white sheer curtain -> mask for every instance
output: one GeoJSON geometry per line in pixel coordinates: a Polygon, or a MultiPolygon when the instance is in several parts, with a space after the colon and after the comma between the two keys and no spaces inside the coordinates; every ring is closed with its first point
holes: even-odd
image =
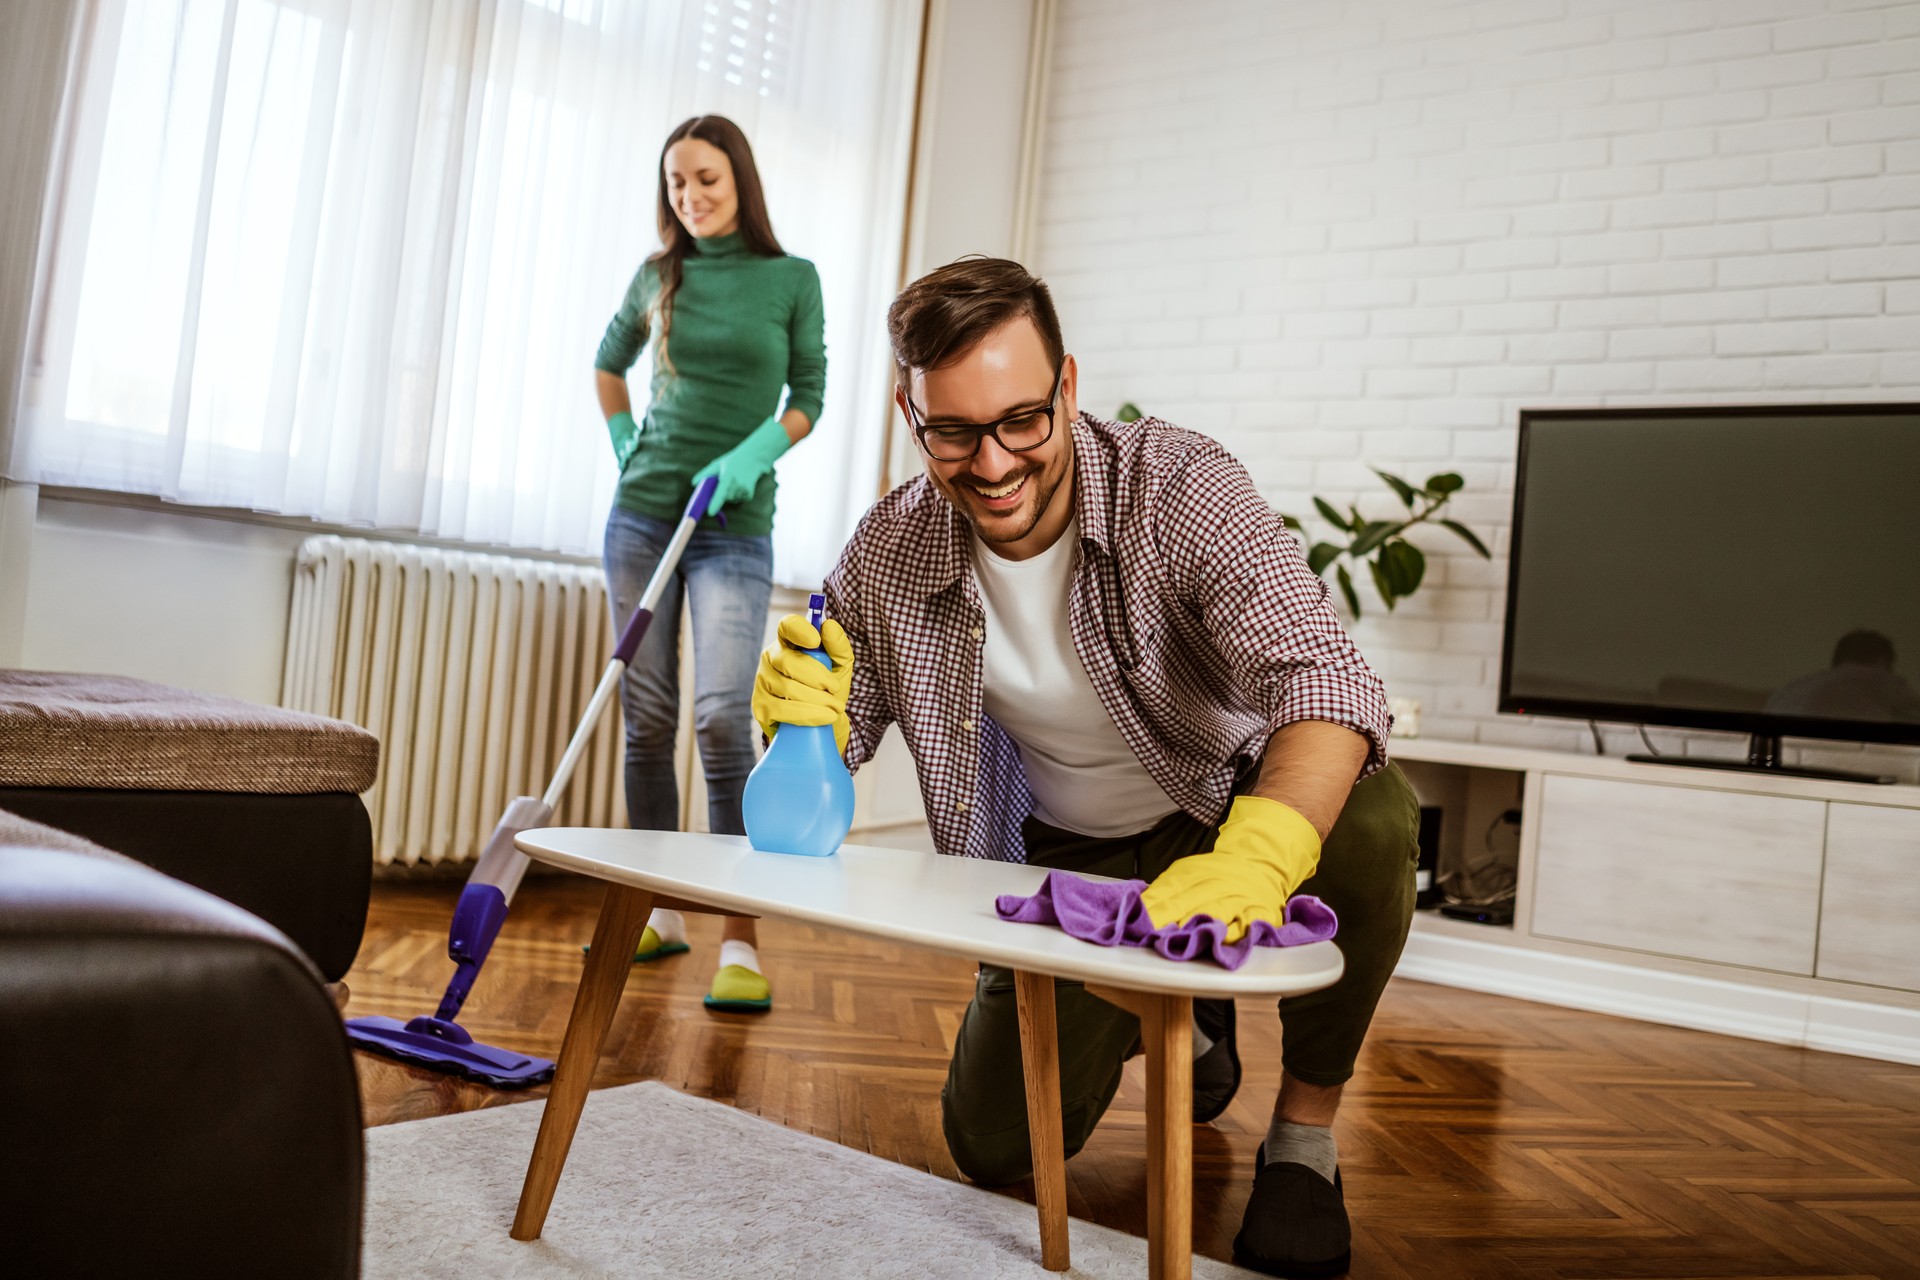
{"type": "MultiPolygon", "coordinates": [[[[616,475],[592,391],[592,353],[636,266],[654,247],[655,162],[664,133],[691,113],[726,113],[753,139],[782,243],[817,262],[826,296],[829,385],[819,431],[783,461],[777,575],[791,584],[818,581],[874,492],[886,405],[883,313],[897,269],[920,6],[913,0],[86,0],[48,213],[19,432],[7,469],[14,479],[109,489],[518,547],[595,553],[616,475]]],[[[630,379],[644,398],[645,362],[630,379]]]]}

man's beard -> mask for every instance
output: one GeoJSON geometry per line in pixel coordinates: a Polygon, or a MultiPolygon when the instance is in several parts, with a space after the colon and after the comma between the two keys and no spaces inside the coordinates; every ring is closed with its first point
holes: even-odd
{"type": "MultiPolygon", "coordinates": [[[[1003,544],[1016,542],[1030,534],[1047,511],[1060,484],[1067,474],[1071,453],[1063,452],[1058,474],[1048,475],[1045,468],[1032,468],[1020,473],[1023,483],[1031,487],[1030,516],[1015,527],[995,521],[991,532],[980,513],[970,501],[954,501],[954,495],[949,494],[949,500],[958,507],[973,527],[975,534],[984,542],[1003,544]]],[[[974,489],[978,486],[966,480],[957,478],[948,484],[955,489],[974,489]]],[[[1002,487],[1010,477],[1004,477],[995,488],[1002,487]]]]}

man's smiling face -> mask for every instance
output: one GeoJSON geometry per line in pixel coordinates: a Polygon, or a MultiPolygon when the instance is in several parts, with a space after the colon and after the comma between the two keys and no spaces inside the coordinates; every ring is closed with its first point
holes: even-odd
{"type": "Polygon", "coordinates": [[[921,453],[930,481],[971,523],[977,535],[1002,557],[1018,560],[1040,553],[1058,539],[1072,515],[1072,424],[1077,412],[1075,363],[1070,355],[1056,372],[1038,328],[1023,314],[1001,325],[953,361],[929,371],[913,370],[906,389],[895,392],[910,420],[932,430],[998,423],[1001,435],[1014,442],[1044,429],[1044,408],[1053,406],[1052,436],[1031,449],[1014,451],[992,435],[981,435],[973,457],[949,462],[932,455],[922,440],[921,453]]]}

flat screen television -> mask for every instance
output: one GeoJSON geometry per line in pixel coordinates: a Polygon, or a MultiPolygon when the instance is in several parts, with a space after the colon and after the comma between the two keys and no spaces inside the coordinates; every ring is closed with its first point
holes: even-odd
{"type": "Polygon", "coordinates": [[[1920,744],[1920,404],[1530,410],[1521,412],[1499,704],[1500,711],[1749,733],[1746,761],[1659,756],[1660,763],[1775,770],[1806,776],[1859,778],[1855,773],[1781,766],[1782,736],[1920,744]]]}

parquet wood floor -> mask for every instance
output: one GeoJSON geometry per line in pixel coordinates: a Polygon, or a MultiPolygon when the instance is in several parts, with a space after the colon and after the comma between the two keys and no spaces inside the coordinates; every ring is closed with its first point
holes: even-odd
{"type": "MultiPolygon", "coordinates": [[[[1920,1277],[1920,1069],[1788,1048],[1399,981],[1387,992],[1337,1127],[1355,1236],[1354,1277],[1594,1280],[1606,1277],[1779,1278],[1920,1277]]],[[[971,992],[971,966],[959,960],[773,920],[761,928],[777,1008],[767,1017],[714,1016],[700,1006],[718,943],[717,921],[695,918],[692,953],[635,970],[595,1085],[651,1079],[946,1178],[957,1178],[940,1133],[938,1099],[956,1021],[971,992]]],[[[600,889],[570,876],[529,879],[462,1020],[480,1038],[552,1056],[558,1049],[600,889]]],[[[1239,1012],[1246,1083],[1227,1113],[1194,1133],[1196,1250],[1228,1258],[1278,1079],[1278,1022],[1261,1002],[1244,1001],[1239,1012]]],[[[450,971],[443,949],[457,884],[377,884],[348,1014],[430,1012],[450,971]]],[[[1144,1082],[1136,1060],[1109,1117],[1068,1170],[1071,1214],[1144,1235],[1144,1082]]],[[[503,1093],[358,1054],[367,1122],[374,1125],[528,1100],[540,1092],[503,1093]]]]}

